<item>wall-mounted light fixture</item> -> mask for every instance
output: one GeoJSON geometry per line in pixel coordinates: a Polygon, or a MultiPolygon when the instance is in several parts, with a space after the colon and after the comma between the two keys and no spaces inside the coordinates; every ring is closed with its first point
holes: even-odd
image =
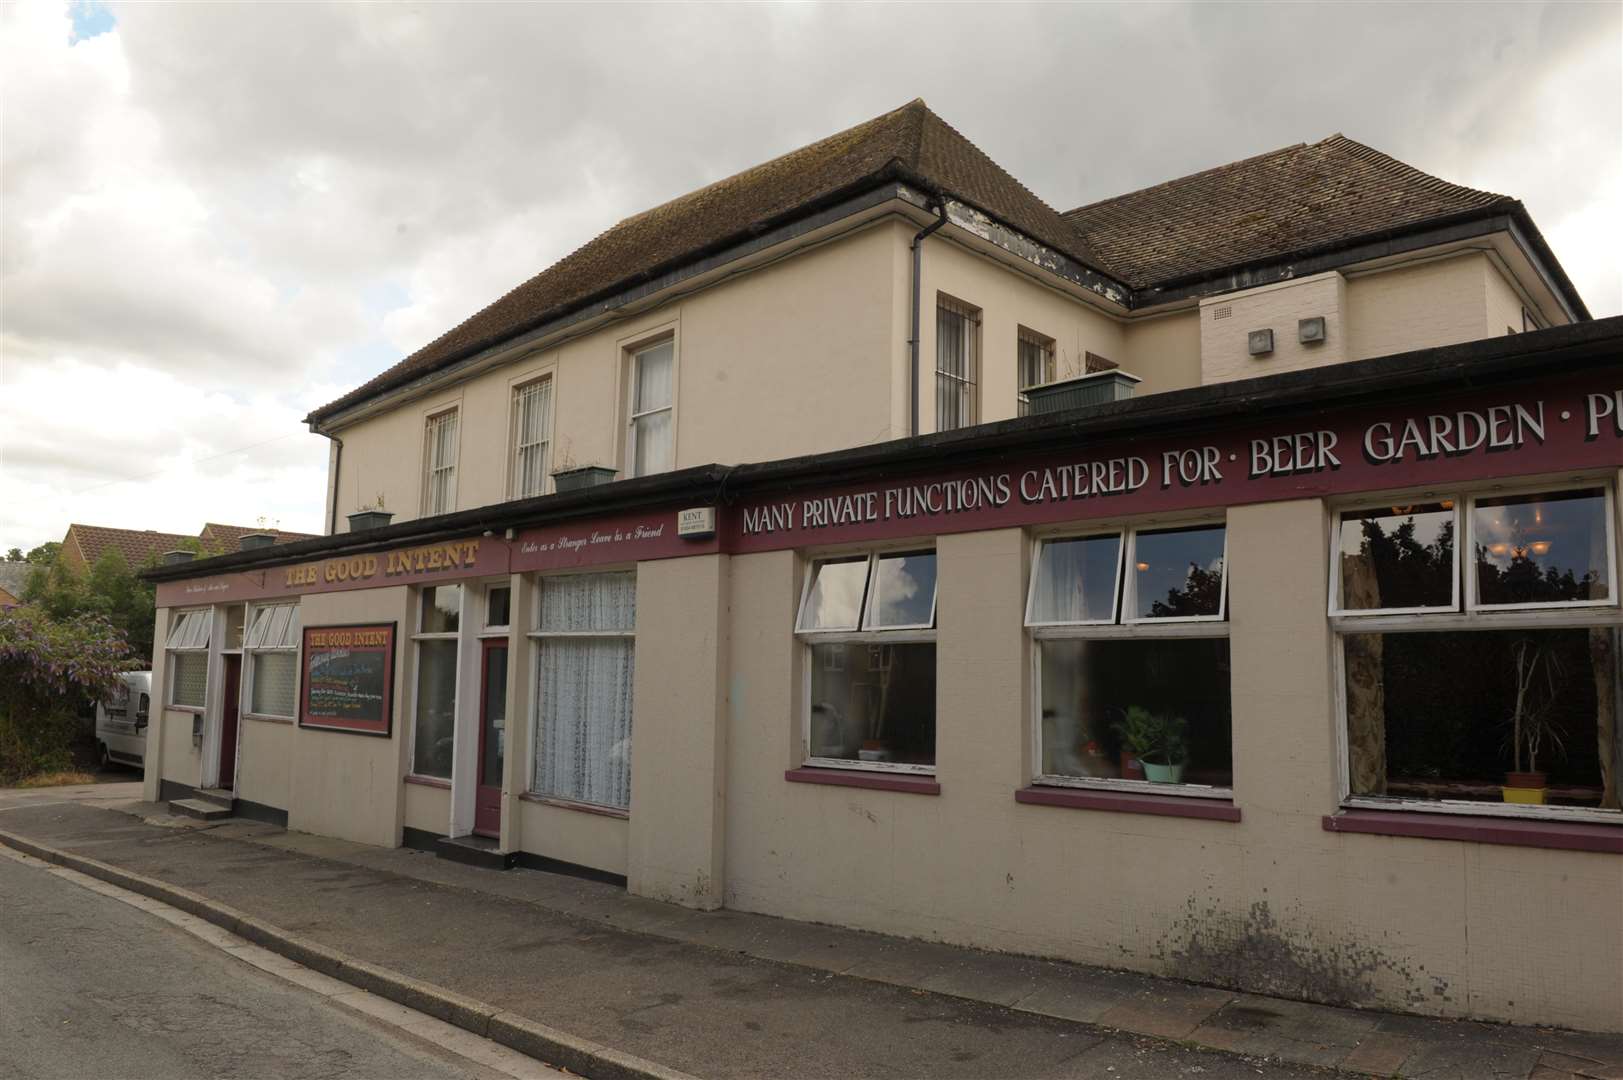
{"type": "Polygon", "coordinates": [[[1260,356],[1271,354],[1274,349],[1274,337],[1272,328],[1253,330],[1248,333],[1248,351],[1251,356],[1260,356]]]}

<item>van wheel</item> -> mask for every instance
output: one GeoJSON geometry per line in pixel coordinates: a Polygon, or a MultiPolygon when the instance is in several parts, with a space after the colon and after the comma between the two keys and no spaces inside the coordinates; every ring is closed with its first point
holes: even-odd
{"type": "Polygon", "coordinates": [[[112,763],[106,743],[98,743],[98,752],[100,768],[103,770],[109,769],[112,763]]]}

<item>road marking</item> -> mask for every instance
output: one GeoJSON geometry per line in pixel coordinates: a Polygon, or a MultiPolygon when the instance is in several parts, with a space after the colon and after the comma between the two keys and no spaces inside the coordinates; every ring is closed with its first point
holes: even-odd
{"type": "Polygon", "coordinates": [[[519,1080],[556,1080],[569,1076],[518,1052],[416,1010],[398,1004],[305,967],[200,918],[153,899],[0,845],[0,855],[14,862],[55,875],[88,890],[149,913],[246,964],[328,999],[331,1003],[413,1036],[452,1054],[519,1080]]]}

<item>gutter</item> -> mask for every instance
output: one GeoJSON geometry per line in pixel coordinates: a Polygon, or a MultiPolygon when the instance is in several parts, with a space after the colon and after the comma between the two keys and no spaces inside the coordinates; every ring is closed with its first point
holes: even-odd
{"type": "Polygon", "coordinates": [[[938,215],[937,219],[914,236],[910,246],[912,261],[912,304],[911,335],[908,341],[910,358],[910,419],[908,431],[910,435],[920,434],[920,386],[921,296],[922,242],[933,233],[945,226],[949,222],[944,200],[938,197],[931,200],[938,215]]]}
{"type": "Polygon", "coordinates": [[[1392,403],[1457,387],[1472,388],[1607,367],[1623,371],[1623,315],[1543,330],[1317,368],[1161,393],[1046,415],[1021,418],[802,457],[732,466],[708,465],[586,489],[425,518],[358,533],[346,533],[142,571],[139,578],[155,582],[192,579],[213,574],[279,566],[332,555],[384,550],[412,542],[549,524],[628,510],[730,504],[768,492],[782,492],[1062,448],[1079,449],[1100,438],[1238,427],[1266,415],[1339,409],[1371,402],[1392,403]]]}

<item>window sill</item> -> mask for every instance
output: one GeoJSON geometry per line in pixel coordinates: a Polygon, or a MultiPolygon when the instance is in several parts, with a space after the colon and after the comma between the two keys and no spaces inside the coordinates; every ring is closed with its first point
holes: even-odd
{"type": "Polygon", "coordinates": [[[1230,801],[1170,795],[1034,786],[1016,790],[1016,802],[1076,809],[1096,810],[1234,822],[1241,821],[1241,810],[1230,801]]]}
{"type": "Polygon", "coordinates": [[[518,798],[523,801],[574,811],[624,820],[629,820],[629,810],[620,808],[587,803],[529,792],[519,793],[518,798]]]}
{"type": "Polygon", "coordinates": [[[164,707],[168,711],[197,715],[202,715],[206,711],[205,707],[198,707],[172,704],[164,707]]]}
{"type": "Polygon", "coordinates": [[[786,770],[785,779],[791,782],[828,785],[929,795],[940,795],[941,785],[931,776],[915,774],[874,771],[846,770],[812,766],[786,770]]]}
{"type": "Polygon", "coordinates": [[[1345,809],[1321,819],[1326,831],[1556,849],[1623,854],[1623,825],[1427,813],[1423,811],[1396,811],[1345,809]]]}
{"type": "Polygon", "coordinates": [[[452,787],[450,781],[432,777],[409,774],[403,778],[404,783],[448,790],[452,787]]]}
{"type": "Polygon", "coordinates": [[[288,717],[281,717],[248,713],[243,713],[243,718],[249,720],[264,723],[288,725],[294,725],[295,719],[288,717]]]}

